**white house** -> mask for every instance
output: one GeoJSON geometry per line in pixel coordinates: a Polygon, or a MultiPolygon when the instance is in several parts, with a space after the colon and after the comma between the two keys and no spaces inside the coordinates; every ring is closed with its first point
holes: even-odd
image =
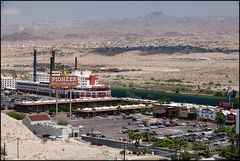
{"type": "Polygon", "coordinates": [[[29,128],[34,134],[42,135],[42,136],[46,135],[51,136],[56,136],[65,139],[69,138],[69,136],[72,132],[72,130],[70,126],[63,126],[54,124],[51,119],[49,115],[44,114],[42,115],[32,115],[27,116],[22,120],[23,124],[29,128]]]}

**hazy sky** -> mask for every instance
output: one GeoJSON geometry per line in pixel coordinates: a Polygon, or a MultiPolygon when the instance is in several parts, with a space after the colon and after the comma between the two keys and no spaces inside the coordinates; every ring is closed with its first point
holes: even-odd
{"type": "Polygon", "coordinates": [[[235,1],[191,1],[166,1],[162,2],[158,1],[114,1],[99,1],[93,2],[87,1],[83,2],[79,1],[69,1],[71,2],[63,1],[56,2],[54,1],[21,1],[23,2],[12,1],[6,2],[1,2],[1,18],[2,24],[22,24],[34,21],[50,20],[51,21],[65,21],[78,20],[82,21],[98,19],[128,18],[131,17],[143,16],[148,13],[155,11],[159,11],[164,13],[165,15],[178,16],[239,16],[239,2],[235,1]]]}

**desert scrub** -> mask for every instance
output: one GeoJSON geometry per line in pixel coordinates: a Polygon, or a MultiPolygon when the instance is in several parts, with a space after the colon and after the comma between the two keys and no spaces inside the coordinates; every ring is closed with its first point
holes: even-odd
{"type": "Polygon", "coordinates": [[[75,139],[73,140],[80,141],[80,138],[73,138],[75,139]]]}

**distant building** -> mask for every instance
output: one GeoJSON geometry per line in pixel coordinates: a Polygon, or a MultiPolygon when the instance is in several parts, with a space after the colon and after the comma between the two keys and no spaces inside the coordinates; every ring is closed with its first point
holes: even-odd
{"type": "Polygon", "coordinates": [[[65,139],[69,138],[70,134],[72,134],[72,131],[70,127],[68,126],[63,126],[54,124],[51,119],[49,115],[44,114],[42,115],[35,115],[27,116],[22,120],[23,124],[29,128],[34,134],[37,134],[43,136],[54,136],[59,137],[63,139],[65,139]]]}
{"type": "MultiPolygon", "coordinates": [[[[73,89],[72,94],[72,98],[89,97],[97,98],[100,97],[111,97],[111,91],[110,86],[101,85],[98,83],[98,79],[97,76],[91,74],[91,71],[73,71],[70,75],[78,76],[78,86],[73,89]]],[[[55,89],[49,88],[49,79],[50,73],[39,73],[38,71],[36,82],[33,82],[33,73],[30,73],[30,77],[28,81],[23,81],[17,82],[16,87],[18,91],[23,92],[37,94],[42,95],[46,95],[54,97],[56,96],[55,89]]],[[[58,97],[62,98],[66,98],[69,97],[69,93],[70,94],[68,90],[61,89],[60,88],[58,93],[59,93],[58,97]]],[[[58,75],[61,73],[54,73],[53,71],[53,75],[58,75]]]]}
{"type": "Polygon", "coordinates": [[[199,108],[197,112],[197,118],[201,120],[206,120],[215,121],[216,115],[216,114],[218,111],[217,109],[209,108],[199,108]]]}
{"type": "Polygon", "coordinates": [[[193,120],[197,118],[197,108],[193,106],[191,107],[189,107],[188,110],[188,118],[193,120]]]}
{"type": "MultiPolygon", "coordinates": [[[[49,79],[50,73],[44,72],[37,72],[36,78],[36,82],[49,82],[49,79]]],[[[33,81],[33,72],[29,72],[29,81],[33,81]]],[[[61,73],[58,71],[52,71],[52,74],[54,75],[58,75],[61,73]]]]}
{"type": "Polygon", "coordinates": [[[169,104],[154,104],[153,108],[153,112],[155,117],[177,117],[181,118],[196,119],[197,111],[197,107],[198,109],[199,105],[184,103],[173,103],[173,102],[169,104]]]}
{"type": "Polygon", "coordinates": [[[156,117],[165,117],[170,118],[177,117],[178,113],[178,107],[170,106],[166,105],[162,104],[164,105],[159,104],[155,104],[154,106],[153,104],[153,116],[156,117]]]}
{"type": "Polygon", "coordinates": [[[230,124],[235,124],[236,122],[236,111],[234,110],[222,110],[223,113],[225,117],[225,123],[230,124]]]}
{"type": "Polygon", "coordinates": [[[10,77],[1,76],[1,89],[4,88],[16,89],[16,83],[17,81],[21,81],[21,79],[20,78],[16,78],[10,77]]]}
{"type": "Polygon", "coordinates": [[[179,112],[178,117],[181,118],[187,118],[188,116],[188,108],[185,106],[181,106],[183,107],[179,107],[179,112]]]}

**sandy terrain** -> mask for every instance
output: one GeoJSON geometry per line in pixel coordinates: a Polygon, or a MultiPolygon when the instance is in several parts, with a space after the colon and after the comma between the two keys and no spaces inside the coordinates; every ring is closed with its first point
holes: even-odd
{"type": "MultiPolygon", "coordinates": [[[[105,159],[105,160],[109,159],[113,160],[114,159],[124,157],[119,153],[121,149],[112,148],[104,146],[96,146],[70,139],[69,142],[63,141],[48,141],[45,143],[40,139],[30,132],[21,122],[14,119],[3,113],[1,113],[1,145],[3,148],[3,143],[6,142],[6,152],[7,154],[6,159],[17,159],[17,137],[21,138],[20,139],[19,144],[19,151],[20,159],[34,160],[45,159],[51,160],[52,159],[56,160],[61,159],[67,160],[70,159],[76,160],[81,159],[81,160],[88,159],[105,159]]],[[[132,159],[143,158],[140,156],[135,156],[127,155],[127,159],[132,159]]],[[[151,155],[146,155],[145,158],[151,155]]],[[[155,157],[157,156],[152,156],[155,157]]]]}
{"type": "MultiPolygon", "coordinates": [[[[163,81],[171,79],[180,79],[184,82],[190,82],[195,85],[205,83],[214,82],[214,84],[221,83],[221,89],[227,88],[226,85],[229,81],[232,81],[233,88],[238,91],[239,87],[239,53],[228,54],[218,53],[201,53],[187,54],[177,53],[170,55],[166,54],[144,55],[139,51],[126,52],[113,56],[106,56],[93,53],[88,53],[87,51],[79,52],[75,51],[71,56],[60,56],[56,57],[56,62],[61,62],[65,64],[72,65],[74,64],[74,56],[78,57],[79,64],[86,65],[104,65],[107,67],[118,67],[130,69],[140,69],[142,71],[114,73],[101,73],[98,75],[111,75],[106,79],[102,76],[99,77],[104,83],[113,82],[117,75],[122,75],[125,77],[120,82],[128,84],[131,82],[138,84],[143,84],[153,78],[156,80],[163,81]],[[201,60],[195,60],[193,59],[203,59],[201,60]]],[[[1,48],[2,53],[1,57],[2,65],[11,64],[32,64],[32,55],[23,55],[23,53],[32,52],[32,47],[20,49],[16,48],[1,48]]],[[[38,63],[49,63],[49,55],[38,55],[38,63]]]]}

